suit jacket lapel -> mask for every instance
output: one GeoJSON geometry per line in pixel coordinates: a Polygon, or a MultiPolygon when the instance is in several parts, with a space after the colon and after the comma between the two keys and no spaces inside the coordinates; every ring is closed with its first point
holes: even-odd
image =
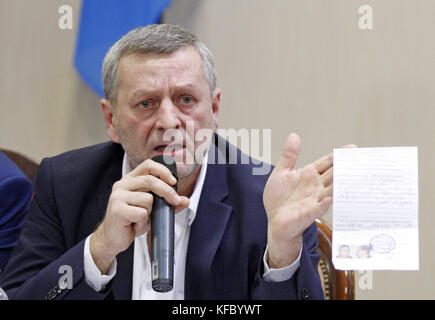
{"type": "Polygon", "coordinates": [[[196,217],[191,227],[186,263],[185,282],[185,299],[216,299],[213,283],[211,268],[214,257],[220,243],[233,207],[223,202],[228,194],[228,190],[225,164],[209,164],[199,202],[196,217]]]}

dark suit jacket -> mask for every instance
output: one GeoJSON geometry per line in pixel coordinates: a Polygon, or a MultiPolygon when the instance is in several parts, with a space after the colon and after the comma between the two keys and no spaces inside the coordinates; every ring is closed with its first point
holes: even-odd
{"type": "Polygon", "coordinates": [[[0,152],[0,273],[4,268],[8,260],[12,250],[15,246],[22,226],[24,221],[25,215],[29,207],[32,194],[32,183],[24,174],[4,153],[0,152]]]}
{"type": "MultiPolygon", "coordinates": [[[[88,286],[84,278],[83,261],[85,238],[94,231],[103,218],[113,183],[121,178],[121,168],[124,151],[120,145],[109,142],[66,153],[43,160],[35,181],[35,196],[17,246],[4,273],[0,278],[0,284],[11,299],[38,299],[49,298],[82,299],[131,299],[134,243],[128,249],[117,256],[117,273],[104,292],[96,292],[88,286]],[[59,288],[58,281],[64,275],[58,271],[62,265],[69,265],[73,271],[73,289],[59,288]]],[[[304,298],[322,299],[323,295],[317,269],[318,255],[315,251],[317,247],[317,231],[314,223],[305,233],[300,267],[294,276],[287,281],[275,283],[265,281],[262,277],[263,270],[262,259],[266,245],[267,219],[262,200],[262,194],[268,175],[252,176],[253,164],[209,164],[195,219],[191,227],[186,263],[185,284],[185,299],[297,299],[304,298]]],[[[215,157],[227,158],[234,150],[240,158],[240,151],[224,141],[220,144],[216,142],[210,149],[209,163],[215,157]],[[219,151],[217,145],[223,146],[219,151]]]]}

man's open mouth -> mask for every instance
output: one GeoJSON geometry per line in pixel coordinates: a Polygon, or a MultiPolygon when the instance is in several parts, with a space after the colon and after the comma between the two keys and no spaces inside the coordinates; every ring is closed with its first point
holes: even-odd
{"type": "Polygon", "coordinates": [[[181,144],[175,144],[173,145],[160,145],[155,148],[155,150],[160,151],[176,151],[184,148],[185,147],[181,144]]]}
{"type": "Polygon", "coordinates": [[[154,152],[158,154],[165,154],[169,155],[173,157],[178,153],[183,152],[184,148],[185,148],[183,144],[171,144],[169,145],[165,144],[161,144],[163,145],[158,145],[158,146],[154,148],[154,152]]]}

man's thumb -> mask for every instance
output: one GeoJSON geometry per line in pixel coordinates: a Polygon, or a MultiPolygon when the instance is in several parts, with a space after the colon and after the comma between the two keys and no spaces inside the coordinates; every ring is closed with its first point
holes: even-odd
{"type": "Polygon", "coordinates": [[[295,165],[298,158],[299,153],[301,146],[301,140],[299,136],[295,133],[291,133],[287,138],[284,147],[281,157],[277,165],[278,169],[293,169],[295,165]]]}

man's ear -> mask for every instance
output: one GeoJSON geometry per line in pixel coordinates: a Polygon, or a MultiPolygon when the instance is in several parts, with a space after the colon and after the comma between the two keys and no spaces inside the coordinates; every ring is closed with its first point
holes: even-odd
{"type": "Polygon", "coordinates": [[[218,128],[218,117],[220,105],[221,90],[220,88],[216,88],[213,93],[212,107],[213,117],[212,129],[215,130],[218,128]]]}
{"type": "Polygon", "coordinates": [[[103,99],[100,100],[101,106],[104,114],[104,118],[106,125],[108,129],[108,134],[111,140],[112,141],[116,143],[120,143],[120,142],[116,129],[117,121],[116,116],[114,112],[114,108],[109,100],[103,98],[103,99]]]}

